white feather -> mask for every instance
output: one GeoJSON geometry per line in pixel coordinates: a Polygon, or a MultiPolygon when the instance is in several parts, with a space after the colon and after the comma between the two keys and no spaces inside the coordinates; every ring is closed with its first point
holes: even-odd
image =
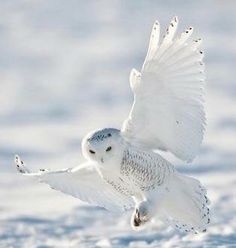
{"type": "Polygon", "coordinates": [[[150,37],[149,45],[147,54],[145,59],[144,64],[145,65],[147,61],[150,61],[153,57],[157,50],[160,36],[160,25],[158,21],[154,21],[156,22],[154,23],[150,37]]]}
{"type": "Polygon", "coordinates": [[[206,195],[206,190],[199,181],[191,177],[186,176],[176,173],[168,186],[168,192],[165,197],[162,203],[162,207],[165,215],[166,215],[168,223],[181,231],[196,233],[205,231],[210,222],[210,212],[208,206],[210,203],[206,195]]]}
{"type": "Polygon", "coordinates": [[[199,49],[201,40],[188,41],[193,31],[192,27],[188,28],[179,37],[175,38],[178,21],[175,17],[171,23],[163,40],[160,44],[154,43],[159,41],[158,35],[156,34],[159,30],[152,31],[148,53],[144,63],[139,82],[134,89],[132,79],[131,84],[134,95],[134,102],[128,118],[123,124],[122,131],[124,137],[131,142],[153,149],[161,149],[168,150],[183,160],[190,161],[196,156],[203,138],[205,123],[204,100],[205,77],[204,73],[203,54],[199,49]]]}
{"type": "Polygon", "coordinates": [[[106,209],[113,212],[121,212],[133,207],[134,205],[132,198],[125,195],[121,194],[104,181],[98,173],[95,166],[92,162],[88,162],[81,165],[77,167],[70,169],[66,169],[55,171],[46,171],[42,170],[37,173],[31,173],[22,160],[17,155],[15,159],[18,171],[22,173],[27,176],[32,176],[38,178],[42,182],[47,184],[54,189],[70,195],[88,203],[105,208],[106,209]]]}
{"type": "Polygon", "coordinates": [[[140,83],[141,77],[141,73],[135,69],[133,68],[131,71],[130,75],[130,79],[128,80],[130,80],[130,84],[131,88],[133,91],[134,93],[136,89],[137,88],[139,83],[140,83]]]}

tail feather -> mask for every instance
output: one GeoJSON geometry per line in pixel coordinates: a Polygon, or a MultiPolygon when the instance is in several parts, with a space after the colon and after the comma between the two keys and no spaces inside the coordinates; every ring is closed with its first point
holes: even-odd
{"type": "Polygon", "coordinates": [[[173,179],[168,189],[169,191],[164,201],[164,211],[167,217],[167,222],[172,226],[182,231],[196,233],[205,231],[210,222],[210,211],[208,205],[211,203],[206,195],[206,190],[199,181],[193,178],[179,174],[175,174],[173,179]]]}

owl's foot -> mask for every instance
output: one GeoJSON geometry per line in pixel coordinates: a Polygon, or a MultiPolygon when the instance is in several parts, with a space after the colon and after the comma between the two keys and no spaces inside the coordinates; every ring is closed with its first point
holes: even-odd
{"type": "Polygon", "coordinates": [[[136,230],[137,230],[146,223],[150,220],[150,216],[148,208],[147,202],[142,202],[136,207],[134,212],[131,218],[131,224],[133,229],[136,230]]]}

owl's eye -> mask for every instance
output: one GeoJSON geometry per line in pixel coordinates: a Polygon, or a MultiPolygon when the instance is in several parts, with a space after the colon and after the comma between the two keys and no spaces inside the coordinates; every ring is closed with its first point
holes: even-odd
{"type": "Polygon", "coordinates": [[[110,151],[112,148],[110,145],[108,148],[107,146],[106,152],[110,151]]]}
{"type": "Polygon", "coordinates": [[[92,154],[95,154],[95,151],[91,150],[88,151],[92,154]]]}

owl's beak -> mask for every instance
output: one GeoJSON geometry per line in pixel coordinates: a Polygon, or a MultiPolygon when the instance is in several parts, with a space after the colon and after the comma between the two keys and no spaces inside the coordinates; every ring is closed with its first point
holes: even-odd
{"type": "Polygon", "coordinates": [[[101,157],[101,162],[104,163],[103,157],[102,159],[101,157]]]}

